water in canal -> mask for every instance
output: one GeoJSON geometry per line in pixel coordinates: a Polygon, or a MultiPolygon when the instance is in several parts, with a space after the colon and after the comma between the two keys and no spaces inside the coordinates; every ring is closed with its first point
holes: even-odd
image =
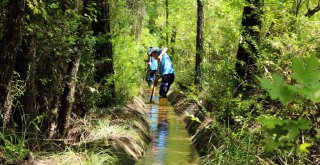
{"type": "Polygon", "coordinates": [[[158,102],[159,98],[155,95],[154,98],[155,104],[149,104],[147,113],[149,122],[150,130],[152,134],[152,142],[150,145],[149,149],[145,155],[136,165],[186,165],[197,164],[196,160],[198,157],[197,153],[191,143],[191,141],[184,124],[175,114],[172,106],[159,106],[158,102]]]}

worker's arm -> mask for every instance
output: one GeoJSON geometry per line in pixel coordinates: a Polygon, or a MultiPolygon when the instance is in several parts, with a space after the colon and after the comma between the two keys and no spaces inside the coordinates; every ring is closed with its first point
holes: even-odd
{"type": "Polygon", "coordinates": [[[158,55],[158,60],[160,60],[161,62],[162,56],[162,55],[166,53],[168,49],[166,46],[165,48],[163,48],[159,56],[158,55]]]}
{"type": "Polygon", "coordinates": [[[163,48],[160,54],[157,58],[158,65],[156,73],[155,86],[160,78],[159,71],[160,64],[162,60],[162,55],[166,53],[168,49],[166,46],[165,48],[163,48]]]}
{"type": "Polygon", "coordinates": [[[161,58],[160,60],[158,57],[157,62],[158,62],[157,69],[155,75],[156,79],[155,77],[154,85],[157,85],[159,78],[160,80],[159,70],[161,58]]]}

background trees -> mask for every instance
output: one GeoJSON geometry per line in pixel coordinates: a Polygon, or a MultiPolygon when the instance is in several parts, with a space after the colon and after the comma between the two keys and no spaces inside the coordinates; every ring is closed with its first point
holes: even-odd
{"type": "Polygon", "coordinates": [[[95,60],[96,58],[96,71],[95,76],[96,82],[101,84],[100,90],[105,90],[102,95],[100,99],[101,103],[101,107],[106,107],[110,106],[115,103],[115,86],[114,81],[112,77],[114,73],[113,62],[113,50],[111,40],[112,39],[111,30],[110,6],[110,2],[107,0],[103,0],[98,2],[98,11],[97,22],[93,22],[93,28],[94,34],[98,36],[98,41],[96,47],[95,60]]]}
{"type": "Polygon", "coordinates": [[[2,2],[1,9],[3,6],[7,7],[7,12],[0,14],[7,16],[3,18],[2,33],[0,43],[2,45],[0,49],[0,63],[1,67],[0,84],[0,89],[1,93],[0,98],[0,109],[2,113],[2,122],[3,126],[8,126],[12,119],[12,92],[11,94],[12,86],[12,78],[14,70],[14,66],[20,45],[21,45],[22,37],[24,30],[24,16],[25,18],[24,11],[24,1],[18,1],[13,0],[8,2],[2,2]]]}
{"type": "MultiPolygon", "coordinates": [[[[288,104],[282,104],[276,100],[271,100],[266,92],[257,82],[256,76],[266,76],[273,81],[275,71],[283,76],[283,83],[296,86],[296,80],[291,76],[297,71],[292,68],[293,59],[312,55],[319,57],[319,18],[319,0],[299,0],[295,1],[257,0],[197,0],[165,0],[161,1],[145,0],[137,0],[61,1],[57,0],[49,1],[31,0],[21,1],[12,0],[0,2],[0,105],[2,126],[13,127],[9,130],[18,133],[28,125],[27,137],[55,138],[58,131],[62,135],[74,126],[73,119],[84,117],[87,113],[108,111],[110,107],[123,104],[139,93],[139,87],[144,80],[146,51],[149,46],[168,47],[177,75],[174,85],[177,90],[182,90],[188,93],[189,98],[193,99],[203,106],[208,113],[213,113],[220,128],[226,129],[244,145],[236,146],[227,139],[224,145],[208,157],[214,164],[220,153],[224,153],[225,161],[250,160],[258,161],[255,156],[275,162],[293,163],[293,158],[285,155],[293,152],[292,146],[282,146],[272,154],[265,152],[265,142],[261,141],[261,136],[269,136],[264,132],[254,131],[258,124],[256,119],[266,116],[296,119],[303,115],[310,119],[310,128],[300,133],[294,144],[300,144],[306,138],[305,133],[311,133],[307,138],[314,142],[312,153],[318,155],[316,149],[319,145],[316,136],[319,126],[317,122],[319,115],[316,102],[310,102],[308,98],[298,99],[288,104]],[[245,152],[252,148],[256,149],[256,155],[245,152]],[[201,83],[202,91],[196,88],[201,83]]],[[[294,155],[302,160],[317,160],[304,152],[294,155]]]]}
{"type": "Polygon", "coordinates": [[[1,100],[2,124],[19,129],[26,126],[42,138],[55,137],[57,132],[54,125],[58,125],[59,132],[62,136],[73,124],[70,119],[79,116],[83,116],[92,109],[100,107],[105,108],[124,103],[133,96],[137,94],[144,67],[142,62],[144,58],[140,55],[151,42],[152,36],[139,41],[139,33],[147,33],[141,30],[144,8],[144,1],[129,2],[104,1],[98,2],[86,1],[49,1],[27,1],[7,1],[1,2],[1,36],[1,83],[1,100]],[[117,44],[113,50],[112,42],[117,44]],[[130,27],[133,22],[136,27],[130,27]]]}

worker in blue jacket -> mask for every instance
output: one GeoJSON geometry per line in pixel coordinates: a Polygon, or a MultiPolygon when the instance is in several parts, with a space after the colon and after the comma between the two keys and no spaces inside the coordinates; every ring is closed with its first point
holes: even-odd
{"type": "Polygon", "coordinates": [[[154,58],[157,59],[158,64],[156,74],[156,78],[154,82],[156,85],[160,77],[161,78],[160,93],[160,97],[166,97],[171,85],[174,81],[175,75],[175,73],[172,62],[169,56],[166,52],[167,52],[168,48],[158,49],[160,48],[152,47],[148,52],[149,55],[154,58]]]}
{"type": "Polygon", "coordinates": [[[150,47],[147,52],[148,56],[148,59],[146,61],[148,66],[146,80],[148,83],[148,85],[151,89],[153,86],[155,78],[155,74],[157,70],[158,66],[158,62],[157,59],[154,58],[150,56],[151,52],[152,49],[153,51],[153,47],[150,47]]]}

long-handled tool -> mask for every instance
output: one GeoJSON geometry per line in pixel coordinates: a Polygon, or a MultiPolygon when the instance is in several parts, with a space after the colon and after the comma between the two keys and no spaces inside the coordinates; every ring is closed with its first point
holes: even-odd
{"type": "MultiPolygon", "coordinates": [[[[158,82],[158,78],[155,74],[155,78],[153,82],[152,90],[150,100],[150,104],[152,102],[154,90],[155,87],[158,82]]],[[[156,73],[157,73],[157,72],[156,71],[156,73]]]]}
{"type": "Polygon", "coordinates": [[[150,103],[152,103],[153,96],[155,84],[153,82],[153,85],[150,99],[150,103]]]}
{"type": "Polygon", "coordinates": [[[153,85],[150,99],[150,104],[152,101],[154,90],[155,85],[158,83],[158,79],[157,75],[159,70],[159,60],[158,63],[157,69],[154,76],[155,80],[154,78],[153,85]]]}

